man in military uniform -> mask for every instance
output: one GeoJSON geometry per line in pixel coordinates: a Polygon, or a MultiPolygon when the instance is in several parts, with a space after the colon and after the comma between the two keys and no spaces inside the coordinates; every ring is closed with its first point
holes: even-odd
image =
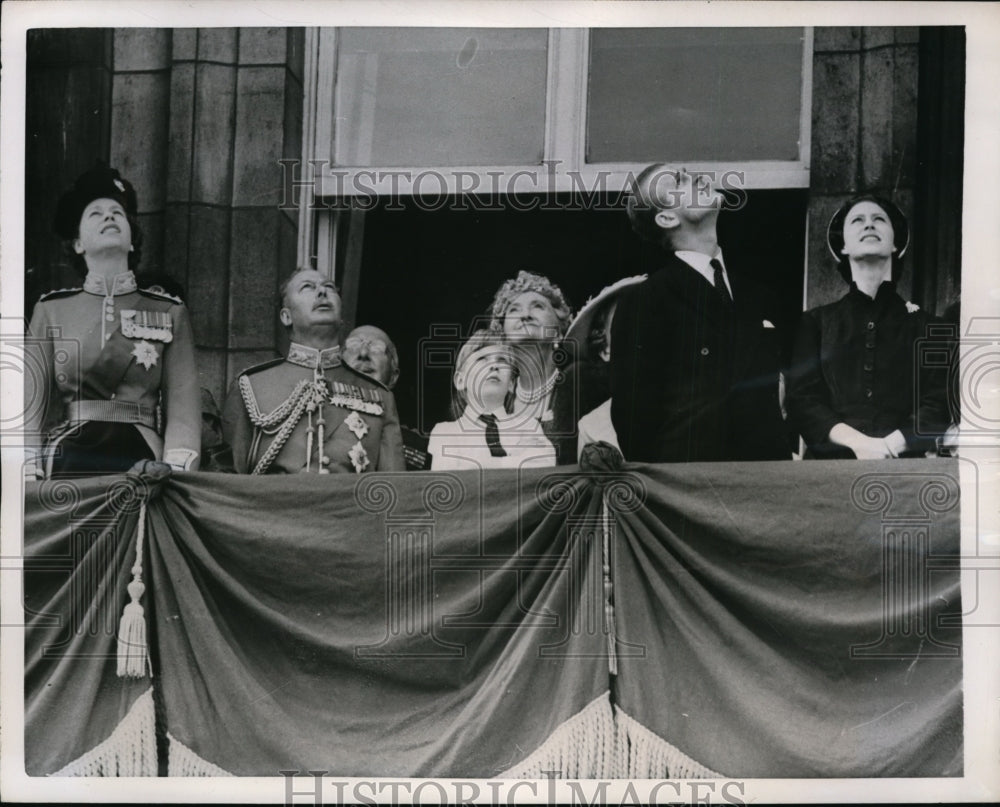
{"type": "MultiPolygon", "coordinates": [[[[372,325],[361,325],[354,328],[348,335],[344,343],[344,362],[357,371],[375,379],[390,390],[394,389],[400,374],[398,353],[394,344],[386,332],[372,325]]],[[[407,470],[429,470],[432,459],[427,452],[428,438],[412,428],[401,424],[404,457],[407,470]]]]}
{"type": "Polygon", "coordinates": [[[373,325],[361,325],[354,328],[347,336],[344,343],[343,356],[344,362],[353,369],[379,381],[385,388],[393,389],[400,376],[398,355],[395,345],[385,331],[373,325]]]}
{"type": "Polygon", "coordinates": [[[223,432],[231,447],[237,473],[358,473],[377,470],[404,470],[402,443],[394,396],[384,385],[342,363],[339,339],[342,324],[340,298],[332,281],[313,269],[298,269],[283,286],[280,320],[289,330],[291,342],[287,357],[252,367],[239,376],[224,405],[223,432]]]}

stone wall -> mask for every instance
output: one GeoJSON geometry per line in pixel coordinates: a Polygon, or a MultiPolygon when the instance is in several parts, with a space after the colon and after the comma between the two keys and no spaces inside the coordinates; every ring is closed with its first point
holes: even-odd
{"type": "MultiPolygon", "coordinates": [[[[891,198],[913,222],[917,158],[919,28],[816,28],[814,32],[813,105],[809,212],[807,308],[830,302],[843,295],[845,286],[826,247],[825,231],[832,215],[847,197],[869,190],[891,198]]],[[[901,283],[901,295],[909,299],[912,273],[906,270],[901,283]]]]}
{"type": "Polygon", "coordinates": [[[37,266],[40,287],[53,287],[55,278],[72,280],[62,263],[50,225],[56,197],[98,158],[118,168],[137,188],[144,241],[141,273],[166,275],[184,288],[196,337],[201,382],[220,402],[234,375],[250,364],[273,357],[283,345],[276,319],[275,298],[281,278],[295,267],[297,211],[278,209],[282,187],[281,159],[301,156],[303,28],[207,29],[50,30],[42,32],[33,44],[29,77],[36,110],[29,109],[28,126],[35,136],[28,146],[28,212],[29,266],[37,266]]]}
{"type": "Polygon", "coordinates": [[[25,306],[29,311],[41,292],[79,284],[79,278],[70,268],[52,228],[56,204],[59,194],[70,187],[75,177],[94,164],[95,157],[107,159],[109,148],[112,75],[112,31],[99,29],[35,29],[28,33],[25,123],[26,130],[25,197],[25,306]]]}

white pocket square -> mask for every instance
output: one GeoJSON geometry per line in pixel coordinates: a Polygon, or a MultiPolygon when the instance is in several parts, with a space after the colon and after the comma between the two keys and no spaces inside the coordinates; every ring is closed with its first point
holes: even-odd
{"type": "Polygon", "coordinates": [[[766,319],[762,321],[762,325],[764,329],[773,329],[776,327],[768,320],[766,319]]]}

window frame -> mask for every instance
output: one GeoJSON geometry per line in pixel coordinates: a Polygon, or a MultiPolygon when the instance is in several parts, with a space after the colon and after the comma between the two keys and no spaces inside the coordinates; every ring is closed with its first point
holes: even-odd
{"type": "MultiPolygon", "coordinates": [[[[502,195],[600,190],[623,191],[629,178],[646,166],[647,162],[586,163],[586,144],[591,28],[549,28],[543,154],[540,165],[336,166],[334,162],[336,129],[335,112],[335,82],[340,28],[307,28],[306,36],[302,172],[304,183],[300,186],[298,256],[300,263],[313,263],[336,278],[341,273],[335,263],[346,213],[330,210],[326,201],[344,199],[362,203],[376,194],[439,196],[477,190],[486,194],[498,187],[502,195]],[[415,194],[412,177],[437,172],[432,187],[420,179],[415,194]]],[[[722,161],[684,162],[690,171],[741,172],[742,186],[749,190],[809,187],[811,154],[813,27],[803,27],[798,154],[797,159],[784,161],[722,161]]],[[[349,242],[363,237],[363,215],[353,215],[349,242]]]]}

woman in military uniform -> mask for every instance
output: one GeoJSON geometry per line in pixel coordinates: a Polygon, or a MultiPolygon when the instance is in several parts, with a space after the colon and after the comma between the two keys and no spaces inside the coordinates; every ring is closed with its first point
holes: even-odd
{"type": "Polygon", "coordinates": [[[48,477],[123,472],[141,459],[162,460],[177,469],[193,470],[198,467],[200,424],[199,388],[188,312],[177,297],[139,289],[133,271],[138,262],[141,234],[136,221],[137,205],[135,190],[115,169],[99,165],[79,177],[74,187],[58,200],[55,230],[63,238],[76,264],[87,273],[81,287],[44,294],[35,307],[27,339],[25,386],[26,429],[37,441],[27,456],[31,474],[48,477]]]}

